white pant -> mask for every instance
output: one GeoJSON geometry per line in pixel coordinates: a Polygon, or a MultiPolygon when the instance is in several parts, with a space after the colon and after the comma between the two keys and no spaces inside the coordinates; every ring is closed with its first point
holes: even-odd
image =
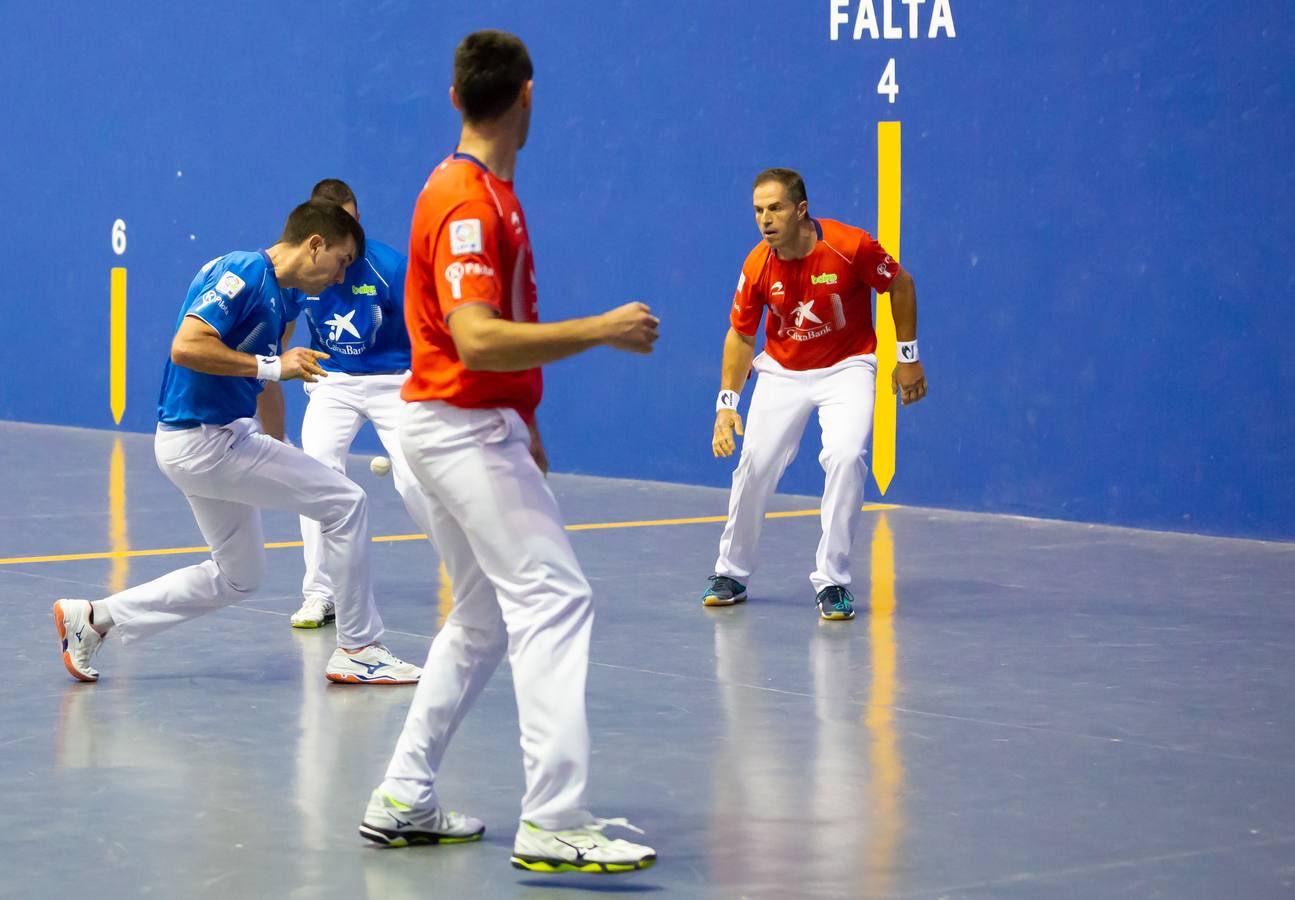
{"type": "MultiPolygon", "coordinates": [[[[412,519],[421,531],[430,535],[431,514],[428,500],[406,462],[399,443],[398,420],[404,405],[399,393],[407,374],[357,376],[331,372],[326,379],[304,385],[309,401],[303,420],[301,433],[302,451],[344,476],[351,443],[365,421],[371,422],[390,460],[395,487],[412,519]]],[[[300,520],[306,570],[302,590],[304,598],[313,595],[330,602],[335,602],[335,589],[323,560],[319,522],[303,515],[300,520]]]]}
{"type": "Polygon", "coordinates": [[[356,648],[377,641],[384,629],[374,604],[370,578],[366,495],[356,484],[288,445],[261,433],[255,419],[243,418],[224,426],[205,425],[185,430],[157,429],[154,450],[160,469],[186,496],[203,536],[213,549],[211,560],[179,570],[107,598],[108,608],[123,643],[144,637],[247,598],[264,581],[265,563],[260,508],[284,509],[319,519],[331,579],[338,589],[337,636],[339,647],[356,648]]]}
{"type": "Polygon", "coordinates": [[[520,726],[526,788],[521,807],[522,818],[548,830],[578,827],[592,820],[584,806],[590,750],[584,703],[592,616],[591,590],[572,551],[554,498],[529,452],[529,431],[517,412],[504,409],[466,410],[435,401],[406,404],[400,426],[401,444],[412,469],[432,500],[432,535],[453,584],[454,607],[434,640],[384,782],[384,790],[418,807],[438,806],[434,782],[446,748],[457,727],[507,651],[511,666],[520,726]]]}
{"type": "Polygon", "coordinates": [[[804,371],[787,370],[764,353],[754,362],[758,376],[746,420],[740,460],[733,474],[728,517],[720,543],[715,573],[743,581],[756,570],[759,539],[769,501],[785,469],[795,457],[809,414],[817,407],[823,446],[818,459],[826,474],[821,508],[822,534],[810,579],[815,593],[830,585],[850,586],[849,555],[859,519],[867,472],[864,456],[871,430],[875,390],[875,356],[853,356],[829,368],[804,371]]]}

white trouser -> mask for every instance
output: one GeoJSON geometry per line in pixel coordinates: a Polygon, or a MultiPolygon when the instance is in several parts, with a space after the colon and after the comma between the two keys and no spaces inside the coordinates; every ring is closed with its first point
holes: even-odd
{"type": "Polygon", "coordinates": [[[386,774],[383,788],[405,802],[424,808],[439,805],[433,785],[450,739],[506,652],[511,665],[521,736],[526,787],[520,817],[548,830],[586,825],[592,818],[584,807],[590,751],[585,706],[588,651],[593,616],[591,593],[563,527],[556,501],[529,452],[529,431],[518,413],[505,409],[468,410],[430,401],[406,404],[400,426],[401,444],[412,469],[432,500],[432,535],[453,585],[454,606],[432,644],[402,732],[386,774]]]}
{"type": "Polygon", "coordinates": [[[850,586],[849,556],[860,515],[867,470],[864,456],[871,430],[875,389],[875,358],[872,354],[851,357],[829,368],[804,371],[786,370],[765,353],[754,362],[758,376],[746,420],[739,464],[733,473],[728,518],[719,545],[715,573],[743,581],[756,570],[759,540],[768,503],[785,469],[794,458],[810,413],[817,408],[823,441],[819,461],[826,474],[821,510],[822,534],[810,580],[816,593],[829,585],[850,586]]]}
{"type": "MultiPolygon", "coordinates": [[[[371,422],[391,462],[393,480],[409,514],[421,531],[430,535],[430,510],[427,498],[409,468],[399,444],[398,419],[404,405],[399,393],[407,374],[357,376],[331,372],[326,379],[304,385],[309,401],[303,420],[301,433],[302,451],[335,471],[345,474],[348,455],[353,440],[365,421],[371,422]]],[[[314,596],[335,603],[335,589],[323,560],[319,522],[303,515],[300,520],[306,570],[302,590],[304,597],[314,596]]]]}
{"type": "Polygon", "coordinates": [[[323,543],[331,579],[338,586],[337,637],[339,647],[358,648],[378,640],[384,629],[375,607],[370,578],[366,495],[356,484],[290,446],[261,433],[255,419],[243,418],[224,426],[205,425],[185,430],[157,429],[155,453],[160,469],[186,496],[204,538],[212,548],[212,558],[109,597],[106,601],[123,643],[146,636],[247,598],[264,581],[265,563],[260,508],[282,509],[317,518],[322,526],[323,543]]]}

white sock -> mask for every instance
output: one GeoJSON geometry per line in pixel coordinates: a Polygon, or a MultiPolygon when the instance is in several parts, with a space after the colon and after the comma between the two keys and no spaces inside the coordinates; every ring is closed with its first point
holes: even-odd
{"type": "Polygon", "coordinates": [[[91,626],[102,635],[106,635],[115,623],[105,601],[101,600],[91,602],[91,626]]]}

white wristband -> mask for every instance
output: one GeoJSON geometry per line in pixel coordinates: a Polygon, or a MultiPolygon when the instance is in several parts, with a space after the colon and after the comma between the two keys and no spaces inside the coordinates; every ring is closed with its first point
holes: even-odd
{"type": "Polygon", "coordinates": [[[897,358],[899,363],[913,363],[919,361],[918,347],[916,339],[909,341],[897,341],[897,358]]]}
{"type": "Polygon", "coordinates": [[[724,409],[735,411],[737,410],[740,397],[739,393],[731,390],[721,390],[718,395],[716,402],[716,411],[724,409]]]}
{"type": "Polygon", "coordinates": [[[266,381],[280,381],[282,369],[281,361],[279,356],[256,356],[258,371],[256,376],[259,380],[266,381]]]}

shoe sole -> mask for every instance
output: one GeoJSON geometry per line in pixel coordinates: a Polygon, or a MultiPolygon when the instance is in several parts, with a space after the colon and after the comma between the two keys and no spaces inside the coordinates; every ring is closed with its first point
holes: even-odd
{"type": "Polygon", "coordinates": [[[418,684],[417,678],[407,680],[385,679],[366,679],[357,675],[328,673],[324,676],[331,682],[339,684],[364,685],[380,685],[393,686],[418,684]]]}
{"type": "Polygon", "coordinates": [[[381,845],[394,848],[411,846],[467,843],[480,841],[484,832],[484,827],[479,831],[469,836],[456,836],[427,832],[399,832],[382,829],[362,823],[359,827],[359,833],[367,839],[381,845]]]}
{"type": "Polygon", "coordinates": [[[322,622],[308,621],[304,621],[298,622],[294,621],[290,621],[291,627],[302,629],[319,629],[335,621],[335,615],[328,615],[322,622]]]}
{"type": "Polygon", "coordinates": [[[68,646],[67,635],[61,601],[56,601],[52,608],[56,629],[62,648],[62,658],[66,669],[76,680],[87,683],[92,683],[98,681],[98,676],[90,676],[80,672],[73,663],[68,646]]]}
{"type": "Polygon", "coordinates": [[[823,620],[832,621],[852,620],[855,616],[855,612],[851,612],[847,614],[835,612],[829,613],[825,612],[821,612],[820,615],[823,620]]]}
{"type": "Polygon", "coordinates": [[[710,607],[723,607],[730,606],[745,602],[748,598],[745,592],[728,599],[712,596],[703,596],[702,600],[703,606],[710,607]]]}
{"type": "Polygon", "coordinates": [[[652,867],[655,862],[655,854],[633,863],[606,863],[588,862],[578,865],[560,859],[513,855],[510,861],[514,868],[535,872],[550,874],[566,872],[580,872],[594,874],[612,874],[636,871],[652,867]]]}

